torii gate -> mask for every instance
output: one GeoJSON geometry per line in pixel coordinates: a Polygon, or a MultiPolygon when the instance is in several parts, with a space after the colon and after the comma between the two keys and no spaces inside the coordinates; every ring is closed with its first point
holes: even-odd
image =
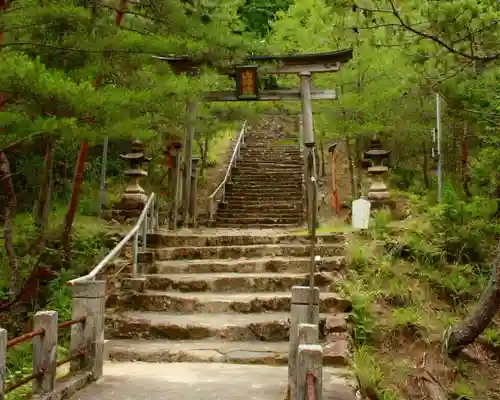
{"type": "MultiPolygon", "coordinates": [[[[313,125],[312,100],[337,100],[337,94],[335,90],[321,89],[312,88],[311,81],[312,73],[338,72],[343,64],[352,59],[353,53],[352,48],[340,51],[311,54],[300,54],[280,56],[251,56],[247,58],[246,64],[218,69],[219,73],[234,79],[236,84],[235,91],[225,92],[214,91],[206,93],[205,101],[301,101],[300,132],[300,140],[301,146],[305,146],[305,172],[306,182],[312,181],[315,189],[316,175],[316,169],[314,155],[315,142],[313,125]],[[297,74],[300,79],[299,89],[291,89],[261,90],[259,74],[273,75],[288,74],[297,74]]],[[[183,224],[187,225],[189,221],[189,205],[193,202],[190,185],[192,178],[192,151],[194,136],[195,101],[190,99],[187,103],[188,118],[184,141],[184,169],[182,189],[182,196],[184,207],[183,224]]],[[[163,57],[155,56],[156,59],[167,61],[174,72],[178,74],[186,73],[192,75],[198,73],[200,67],[205,64],[205,60],[195,59],[188,56],[167,56],[163,57]]],[[[315,236],[317,205],[316,192],[306,188],[306,198],[309,205],[309,227],[311,235],[315,236]]],[[[176,199],[178,194],[173,194],[176,199]]]]}

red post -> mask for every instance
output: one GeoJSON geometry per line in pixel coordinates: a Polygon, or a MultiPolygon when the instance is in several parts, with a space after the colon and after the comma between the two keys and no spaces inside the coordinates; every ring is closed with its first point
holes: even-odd
{"type": "Polygon", "coordinates": [[[306,376],[307,390],[307,400],[316,400],[315,380],[315,379],[314,375],[310,372],[308,372],[306,376]]]}

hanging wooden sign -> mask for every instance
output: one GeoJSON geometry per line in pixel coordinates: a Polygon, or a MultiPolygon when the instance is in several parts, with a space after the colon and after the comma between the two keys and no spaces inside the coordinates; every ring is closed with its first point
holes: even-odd
{"type": "Polygon", "coordinates": [[[235,68],[236,76],[236,97],[240,100],[255,100],[259,98],[259,87],[258,70],[258,66],[252,65],[247,65],[243,66],[238,66],[235,68]]]}

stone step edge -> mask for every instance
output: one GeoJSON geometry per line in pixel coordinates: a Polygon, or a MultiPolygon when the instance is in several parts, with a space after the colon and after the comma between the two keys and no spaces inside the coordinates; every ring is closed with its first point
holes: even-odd
{"type": "MultiPolygon", "coordinates": [[[[274,365],[288,365],[288,342],[227,342],[219,340],[181,341],[153,340],[147,341],[131,339],[115,340],[106,340],[105,347],[105,359],[117,362],[168,362],[199,362],[274,365]]],[[[337,348],[324,357],[324,366],[333,367],[346,367],[350,354],[342,351],[345,347],[337,348]]],[[[348,375],[347,369],[343,374],[348,375]]],[[[323,341],[322,345],[327,346],[323,341]]]]}

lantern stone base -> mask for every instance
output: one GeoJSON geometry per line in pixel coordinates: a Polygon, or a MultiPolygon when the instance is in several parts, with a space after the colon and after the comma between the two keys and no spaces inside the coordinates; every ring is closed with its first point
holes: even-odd
{"type": "Polygon", "coordinates": [[[125,193],[119,203],[114,206],[112,212],[112,218],[119,222],[123,222],[127,221],[130,222],[134,221],[139,217],[143,210],[148,200],[148,196],[143,192],[137,192],[133,193],[125,193]]]}

